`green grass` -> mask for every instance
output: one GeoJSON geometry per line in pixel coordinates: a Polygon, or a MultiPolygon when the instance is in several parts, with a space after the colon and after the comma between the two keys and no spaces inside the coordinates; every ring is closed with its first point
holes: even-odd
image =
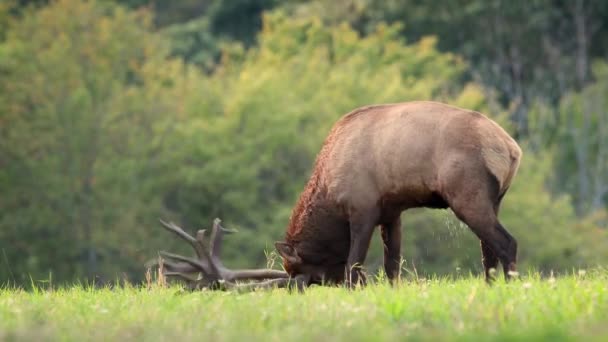
{"type": "Polygon", "coordinates": [[[552,340],[606,340],[608,336],[608,272],[604,270],[543,280],[536,276],[527,276],[508,284],[501,279],[492,287],[486,286],[482,279],[473,277],[457,280],[446,279],[406,281],[394,288],[382,282],[351,292],[341,288],[312,287],[304,295],[278,290],[241,294],[221,292],[184,292],[178,287],[165,288],[154,286],[149,289],[138,287],[114,289],[88,289],[82,286],[62,289],[25,291],[14,289],[0,289],[0,340],[54,340],[85,341],[143,340],[147,341],[168,340],[183,341],[262,340],[267,341],[304,340],[360,340],[369,341],[392,340],[552,340]]]}

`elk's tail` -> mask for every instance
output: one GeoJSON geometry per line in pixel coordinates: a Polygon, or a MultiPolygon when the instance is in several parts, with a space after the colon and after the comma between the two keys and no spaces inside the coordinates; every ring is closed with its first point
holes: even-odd
{"type": "Polygon", "coordinates": [[[499,196],[503,195],[509,187],[518,170],[523,152],[515,140],[508,135],[501,127],[498,134],[489,134],[481,136],[482,149],[481,150],[482,156],[490,173],[495,176],[499,183],[499,196]]]}

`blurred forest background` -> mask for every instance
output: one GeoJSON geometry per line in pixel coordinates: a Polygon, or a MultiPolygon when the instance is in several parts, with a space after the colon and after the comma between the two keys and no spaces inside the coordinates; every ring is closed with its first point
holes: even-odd
{"type": "MultiPolygon", "coordinates": [[[[433,99],[484,112],[502,124],[517,138],[525,153],[519,173],[503,204],[500,219],[520,242],[520,270],[562,271],[608,264],[608,1],[598,0],[386,0],[177,0],[58,0],[54,1],[0,0],[0,283],[24,284],[52,277],[54,282],[69,282],[99,276],[109,281],[124,277],[136,282],[144,277],[144,263],[162,249],[190,254],[186,245],[161,229],[157,218],[174,220],[190,231],[209,227],[214,217],[222,218],[225,226],[241,231],[226,240],[225,261],[231,267],[263,267],[275,240],[281,240],[293,205],[306,182],[316,154],[331,125],[346,112],[367,104],[433,99]]],[[[403,213],[405,266],[421,273],[453,274],[481,270],[478,240],[448,211],[421,209],[403,213]]],[[[367,262],[373,270],[381,264],[381,243],[376,235],[367,262]]]]}

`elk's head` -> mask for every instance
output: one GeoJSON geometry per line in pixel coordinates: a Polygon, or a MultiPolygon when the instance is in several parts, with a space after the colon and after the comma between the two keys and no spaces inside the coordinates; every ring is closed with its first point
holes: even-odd
{"type": "Polygon", "coordinates": [[[283,268],[290,277],[304,276],[310,284],[321,284],[326,282],[333,283],[343,283],[345,275],[344,273],[345,262],[338,262],[329,264],[321,260],[310,260],[299,254],[296,246],[289,242],[275,242],[275,248],[283,260],[283,268]]]}
{"type": "Polygon", "coordinates": [[[277,251],[282,258],[283,262],[283,267],[287,273],[291,276],[301,273],[302,259],[299,255],[295,247],[291,244],[287,242],[275,242],[275,247],[277,251]]]}

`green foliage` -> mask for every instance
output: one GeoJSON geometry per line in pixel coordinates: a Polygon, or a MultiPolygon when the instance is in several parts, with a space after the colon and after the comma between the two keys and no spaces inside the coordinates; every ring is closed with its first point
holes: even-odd
{"type": "Polygon", "coordinates": [[[0,80],[0,177],[1,206],[0,237],[2,241],[3,265],[0,269],[1,278],[17,277],[16,281],[25,281],[30,273],[33,277],[46,276],[50,271],[60,279],[81,277],[89,272],[114,273],[131,264],[136,241],[128,244],[127,238],[141,238],[136,225],[139,208],[150,204],[146,199],[146,177],[154,167],[154,151],[170,123],[167,113],[175,114],[179,103],[166,101],[171,95],[180,94],[184,90],[174,88],[174,77],[167,77],[168,72],[180,73],[184,66],[165,60],[167,48],[163,41],[149,30],[150,15],[143,12],[136,13],[105,3],[60,0],[38,11],[26,13],[9,32],[5,42],[0,47],[0,68],[5,74],[0,80]]]}
{"type": "MultiPolygon", "coordinates": [[[[39,9],[21,9],[18,15],[0,17],[0,106],[0,281],[29,282],[29,276],[65,281],[98,274],[110,279],[122,273],[139,280],[143,275],[143,264],[160,249],[188,251],[157,226],[156,218],[173,219],[189,229],[205,228],[216,217],[224,218],[226,227],[240,228],[240,233],[228,238],[224,256],[229,266],[259,266],[266,263],[264,249],[273,250],[272,242],[282,238],[292,207],[306,182],[316,154],[332,124],[346,112],[368,104],[435,99],[487,113],[511,131],[518,126],[510,121],[511,109],[498,106],[493,90],[465,78],[470,65],[457,55],[439,51],[437,36],[423,36],[410,44],[403,39],[404,25],[369,21],[364,31],[343,21],[332,22],[313,14],[297,16],[281,8],[263,15],[256,47],[231,41],[242,32],[221,34],[211,12],[225,19],[238,9],[228,2],[200,4],[209,15],[154,31],[152,13],[144,8],[133,11],[109,1],[59,0],[39,9]]],[[[599,81],[564,99],[559,112],[574,122],[556,131],[554,139],[563,143],[552,148],[547,134],[531,135],[520,171],[504,202],[500,220],[518,238],[522,268],[534,267],[547,272],[606,262],[606,231],[597,228],[605,216],[577,216],[567,196],[556,196],[546,188],[556,177],[556,168],[569,174],[570,149],[578,146],[568,134],[583,118],[592,117],[587,155],[603,169],[604,116],[605,73],[599,63],[594,74],[599,81]]],[[[422,273],[448,273],[479,269],[479,245],[473,234],[447,211],[414,210],[404,213],[404,255],[408,266],[422,273]]],[[[531,122],[559,128],[550,105],[531,122]]],[[[380,243],[376,240],[367,264],[374,270],[381,265],[380,243]]],[[[257,9],[275,6],[275,1],[253,2],[257,9]]],[[[143,3],[129,2],[135,8],[143,3]]]]}
{"type": "Polygon", "coordinates": [[[155,0],[112,0],[112,1],[136,10],[144,8],[153,10],[158,14],[154,16],[155,25],[159,27],[164,27],[189,21],[205,14],[211,4],[218,0],[181,0],[177,1],[155,0]]]}
{"type": "Polygon", "coordinates": [[[21,340],[104,341],[113,340],[178,341],[232,341],[239,340],[274,341],[288,338],[304,341],[326,340],[329,335],[332,341],[381,341],[400,340],[433,341],[538,340],[557,341],[582,340],[601,341],[606,339],[608,318],[608,276],[605,270],[587,270],[586,274],[572,274],[565,277],[540,279],[535,273],[507,285],[501,281],[490,287],[478,278],[414,280],[392,287],[383,282],[355,291],[338,288],[312,287],[302,295],[281,290],[243,294],[208,292],[183,293],[179,288],[120,288],[95,290],[79,286],[27,292],[10,289],[0,290],[0,340],[21,340]]]}
{"type": "Polygon", "coordinates": [[[5,38],[6,33],[8,30],[9,23],[10,19],[10,15],[9,10],[10,12],[11,7],[9,2],[5,2],[0,4],[0,42],[4,40],[5,38]]]}
{"type": "Polygon", "coordinates": [[[173,24],[163,31],[172,42],[171,46],[172,54],[180,57],[190,63],[194,63],[209,71],[213,69],[220,54],[220,44],[217,38],[210,32],[208,17],[201,17],[182,24],[173,24]]]}
{"type": "Polygon", "coordinates": [[[520,250],[519,256],[523,269],[530,267],[540,270],[565,270],[581,267],[588,267],[604,263],[608,256],[608,252],[604,247],[608,241],[608,234],[595,223],[592,217],[577,217],[568,195],[553,196],[545,189],[555,167],[550,152],[546,151],[541,154],[528,153],[524,155],[524,159],[516,180],[503,201],[503,205],[500,214],[503,223],[518,239],[520,250]]]}
{"type": "Polygon", "coordinates": [[[276,0],[233,0],[229,1],[213,0],[189,0],[171,1],[149,0],[114,0],[131,8],[152,7],[156,12],[155,21],[157,26],[167,33],[171,41],[172,53],[183,58],[188,62],[195,63],[209,71],[215,66],[220,50],[223,45],[237,42],[246,46],[254,45],[256,36],[261,27],[263,11],[268,10],[280,3],[276,0]]]}
{"type": "Polygon", "coordinates": [[[557,175],[564,183],[564,188],[574,195],[579,212],[586,213],[601,209],[608,203],[608,109],[608,63],[598,61],[593,67],[593,75],[598,81],[588,86],[579,92],[567,94],[560,103],[558,121],[563,123],[556,128],[562,151],[560,157],[557,175]]]}
{"type": "Polygon", "coordinates": [[[210,26],[213,32],[219,36],[225,36],[242,41],[248,45],[252,44],[257,33],[261,27],[262,23],[262,15],[263,11],[274,7],[280,2],[277,0],[234,0],[230,1],[214,1],[209,8],[207,16],[210,21],[210,26]]]}
{"type": "Polygon", "coordinates": [[[553,149],[556,153],[556,159],[554,176],[550,184],[551,188],[568,192],[579,215],[600,215],[606,211],[608,200],[608,126],[608,115],[606,111],[608,105],[605,94],[608,90],[608,84],[606,80],[608,76],[606,61],[597,60],[592,67],[592,75],[597,81],[588,85],[579,91],[566,93],[562,98],[558,107],[554,108],[542,101],[535,102],[530,112],[530,129],[535,133],[530,136],[531,145],[537,150],[548,150],[553,149]]]}

